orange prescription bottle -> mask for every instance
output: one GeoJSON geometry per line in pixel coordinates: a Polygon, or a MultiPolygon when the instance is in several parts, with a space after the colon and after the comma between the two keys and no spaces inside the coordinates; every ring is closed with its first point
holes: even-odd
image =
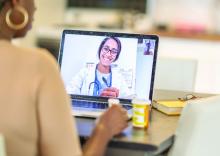
{"type": "Polygon", "coordinates": [[[150,104],[151,102],[147,100],[135,99],[132,100],[133,110],[132,123],[133,127],[143,128],[147,128],[149,123],[149,118],[150,104]]]}

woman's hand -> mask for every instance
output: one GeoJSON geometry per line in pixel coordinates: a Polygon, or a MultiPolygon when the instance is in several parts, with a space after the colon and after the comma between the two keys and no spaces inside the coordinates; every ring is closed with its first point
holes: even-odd
{"type": "Polygon", "coordinates": [[[107,145],[110,140],[113,136],[118,134],[124,129],[128,126],[127,120],[128,121],[127,111],[119,105],[117,105],[113,104],[110,108],[105,111],[99,119],[98,118],[97,124],[92,134],[89,139],[86,143],[83,148],[83,155],[86,156],[100,156],[104,155],[107,145]]]}
{"type": "Polygon", "coordinates": [[[120,105],[113,104],[99,119],[97,125],[97,130],[105,133],[109,139],[113,137],[115,135],[119,134],[122,130],[128,126],[128,118],[127,111],[120,105]]]}

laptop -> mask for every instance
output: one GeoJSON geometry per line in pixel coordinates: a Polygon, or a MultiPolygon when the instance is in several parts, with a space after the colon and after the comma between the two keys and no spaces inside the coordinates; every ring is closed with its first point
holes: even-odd
{"type": "Polygon", "coordinates": [[[72,101],[72,114],[76,116],[89,117],[98,117],[109,107],[108,102],[108,98],[119,99],[121,105],[127,110],[129,116],[132,116],[132,99],[135,98],[152,101],[154,80],[157,55],[158,43],[159,40],[157,36],[153,35],[149,35],[125,33],[91,31],[73,30],[63,30],[58,61],[60,66],[62,78],[67,92],[70,96],[72,101]]]}

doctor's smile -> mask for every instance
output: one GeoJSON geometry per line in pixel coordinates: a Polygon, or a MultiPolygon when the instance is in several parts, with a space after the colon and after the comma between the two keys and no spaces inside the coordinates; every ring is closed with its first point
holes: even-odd
{"type": "Polygon", "coordinates": [[[101,56],[103,60],[104,61],[108,61],[105,63],[110,64],[114,61],[117,54],[118,53],[116,49],[112,48],[114,49],[110,49],[108,46],[104,46],[106,47],[103,47],[102,51],[104,52],[101,54],[101,56]]]}
{"type": "MultiPolygon", "coordinates": [[[[110,38],[110,39],[107,40],[104,44],[101,50],[100,55],[100,61],[99,65],[108,66],[108,68],[110,68],[111,63],[114,62],[118,53],[118,45],[117,41],[114,41],[116,40],[110,38]]],[[[109,69],[108,70],[107,68],[108,72],[109,72],[109,69]]]]}

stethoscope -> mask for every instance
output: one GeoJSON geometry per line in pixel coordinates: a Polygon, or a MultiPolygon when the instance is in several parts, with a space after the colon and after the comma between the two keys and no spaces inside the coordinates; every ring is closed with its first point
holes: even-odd
{"type": "MultiPolygon", "coordinates": [[[[88,91],[88,95],[89,95],[92,84],[94,85],[93,95],[99,95],[100,94],[101,84],[98,79],[97,73],[98,67],[98,65],[96,65],[95,74],[95,80],[94,81],[89,83],[88,91]]],[[[103,82],[104,82],[107,87],[111,87],[112,85],[112,72],[110,67],[110,82],[108,83],[106,78],[102,77],[103,82]]]]}

